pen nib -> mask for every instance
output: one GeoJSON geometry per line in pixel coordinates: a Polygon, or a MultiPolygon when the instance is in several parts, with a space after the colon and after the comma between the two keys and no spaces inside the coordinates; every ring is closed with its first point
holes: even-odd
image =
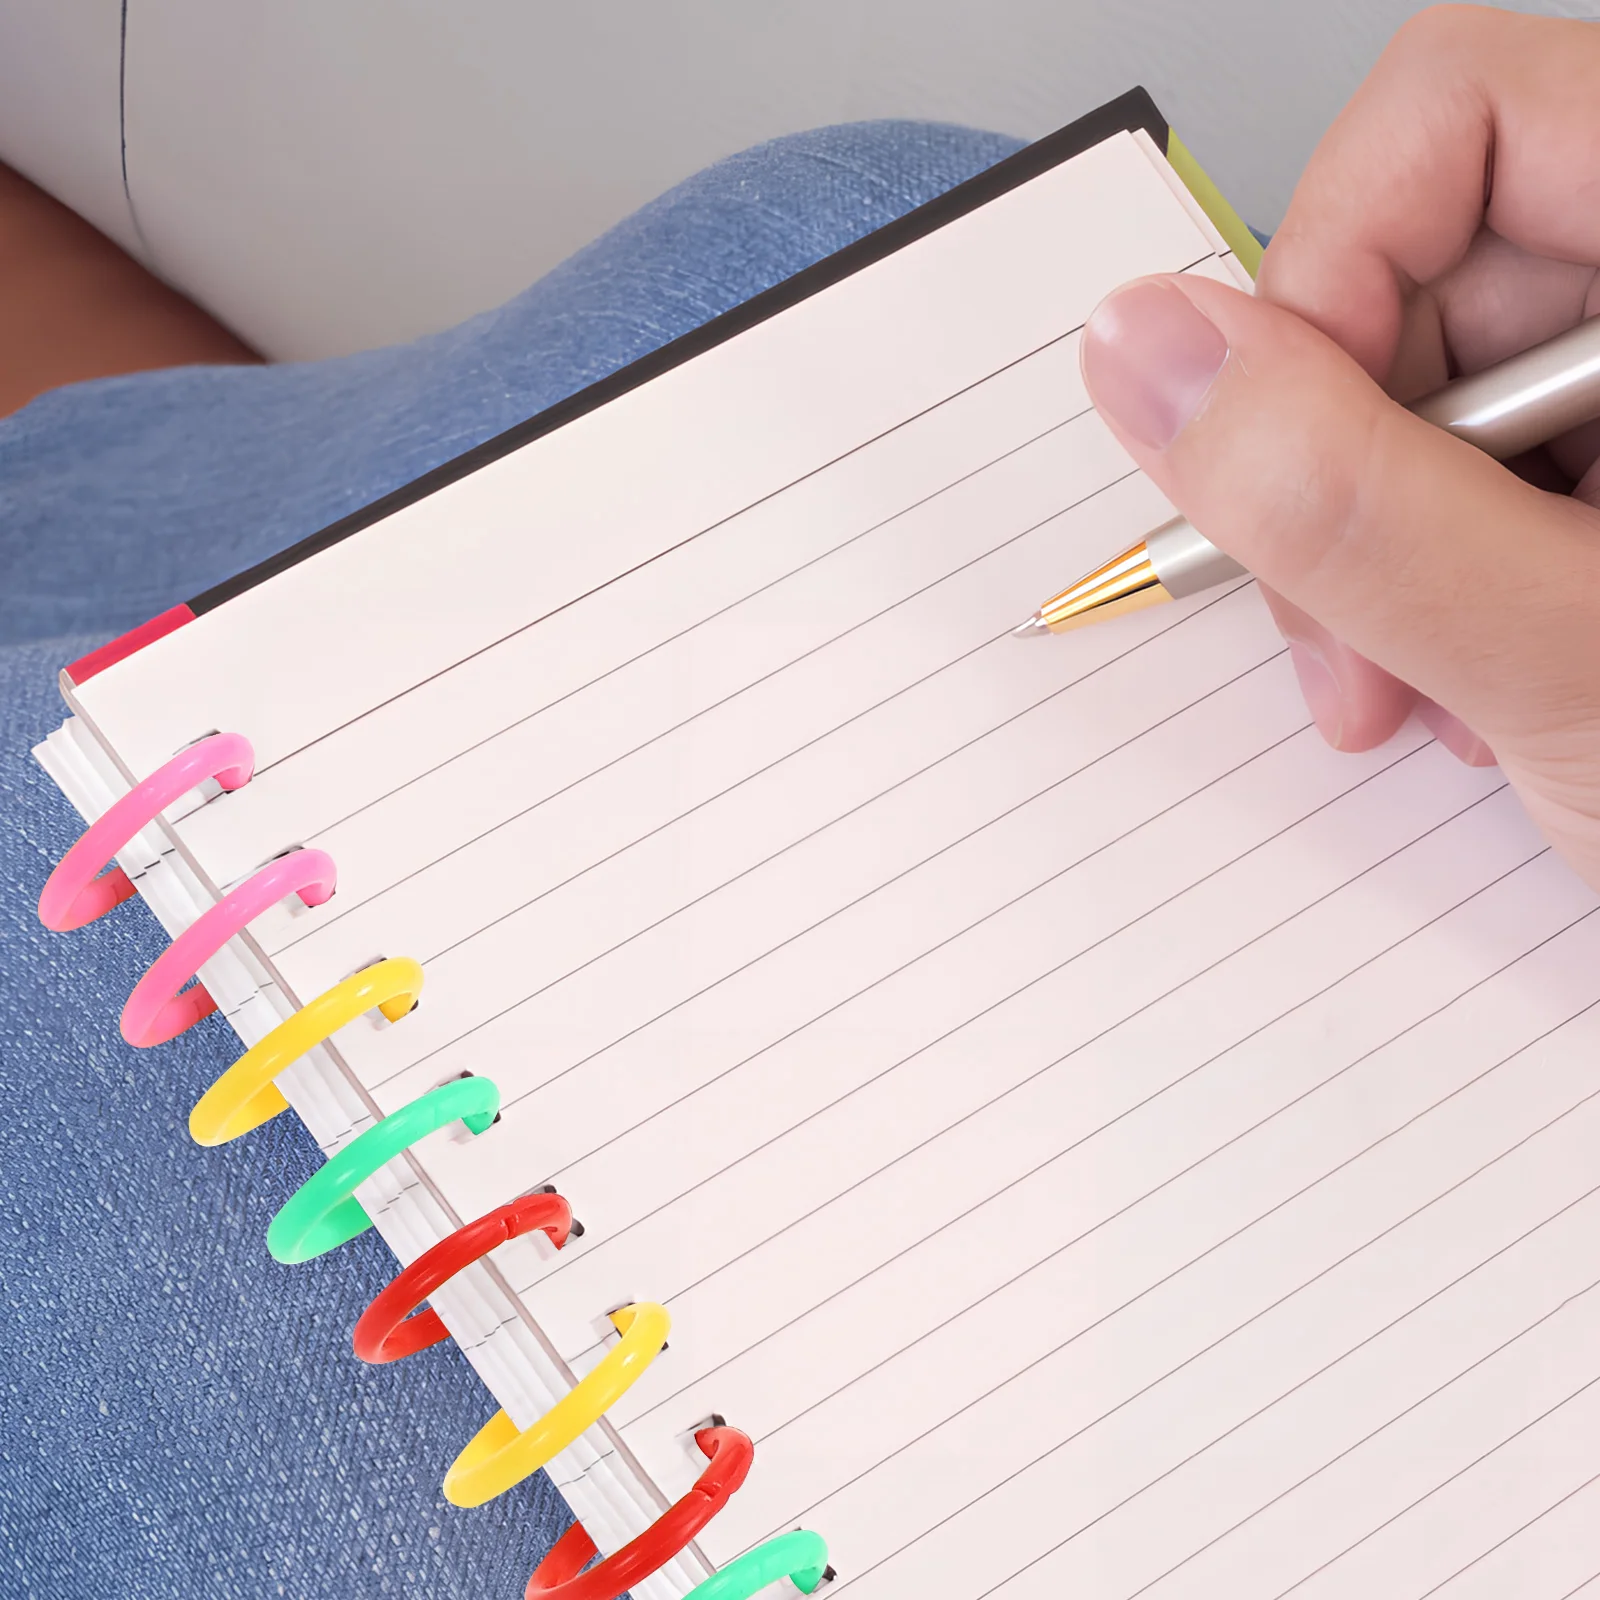
{"type": "Polygon", "coordinates": [[[1045,603],[1030,619],[1012,632],[1014,637],[1049,637],[1092,622],[1173,598],[1158,577],[1146,543],[1141,540],[1045,603]]]}

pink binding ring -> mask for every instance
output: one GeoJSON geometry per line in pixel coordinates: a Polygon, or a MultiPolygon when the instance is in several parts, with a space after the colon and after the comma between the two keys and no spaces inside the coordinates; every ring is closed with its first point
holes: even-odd
{"type": "Polygon", "coordinates": [[[247,784],[253,772],[253,750],[247,739],[236,733],[216,733],[183,750],[113,805],[76,842],[52,872],[39,898],[39,918],[50,930],[66,931],[86,925],[131,896],[134,886],[118,866],[100,874],[139,832],[182,796],[212,777],[227,791],[247,784]]]}
{"type": "Polygon", "coordinates": [[[320,849],[297,849],[269,863],[197,919],[156,961],[135,986],[122,1011],[121,1032],[128,1043],[144,1049],[172,1039],[215,1009],[215,1001],[200,982],[185,991],[184,987],[203,964],[255,918],[287,896],[297,894],[308,908],[324,904],[334,892],[337,872],[332,858],[320,849]]]}

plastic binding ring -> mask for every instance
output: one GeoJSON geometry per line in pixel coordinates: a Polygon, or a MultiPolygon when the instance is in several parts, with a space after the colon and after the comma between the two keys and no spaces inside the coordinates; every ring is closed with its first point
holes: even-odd
{"type": "Polygon", "coordinates": [[[810,1594],[831,1574],[826,1543],[819,1534],[801,1528],[776,1536],[742,1555],[691,1590],[684,1600],[747,1600],[770,1584],[787,1577],[803,1594],[810,1594]]]}
{"type": "Polygon", "coordinates": [[[134,987],[121,1013],[121,1032],[129,1044],[145,1049],[171,1040],[215,1009],[215,1002],[202,984],[183,987],[225,944],[265,910],[295,893],[308,908],[324,904],[334,891],[337,873],[332,858],[319,849],[297,849],[265,866],[200,916],[155,962],[134,987]]]}
{"type": "Polygon", "coordinates": [[[508,1240],[542,1229],[558,1250],[565,1246],[573,1223],[569,1203],[558,1194],[539,1192],[519,1197],[462,1226],[408,1265],[370,1303],[351,1332],[356,1357],[370,1364],[389,1363],[444,1341],[450,1335],[434,1309],[416,1309],[457,1274],[508,1240]]]}
{"type": "Polygon", "coordinates": [[[663,1305],[640,1301],[611,1313],[611,1319],[623,1337],[581,1380],[529,1428],[519,1433],[506,1411],[498,1411],[457,1456],[445,1476],[443,1488],[446,1499],[458,1506],[480,1506],[539,1470],[589,1428],[636,1382],[666,1343],[671,1319],[663,1305]]]}
{"type": "Polygon", "coordinates": [[[481,1134],[492,1124],[501,1100],[497,1086],[485,1077],[457,1079],[426,1093],[369,1128],[336,1153],[296,1191],[273,1218],[267,1233],[268,1250],[280,1263],[293,1264],[315,1258],[359,1235],[372,1225],[354,1193],[355,1188],[408,1147],[447,1124],[460,1119],[473,1134],[481,1134]]]}
{"type": "Polygon", "coordinates": [[[212,1084],[190,1113],[189,1132],[198,1144],[213,1146],[231,1141],[281,1113],[288,1105],[273,1081],[304,1054],[374,1007],[391,1021],[397,1021],[411,1011],[423,986],[423,970],[416,961],[402,956],[381,961],[331,987],[257,1042],[212,1084]]]}
{"type": "Polygon", "coordinates": [[[753,1459],[754,1446],[747,1434],[722,1424],[700,1429],[693,1438],[709,1462],[692,1488],[643,1533],[586,1573],[584,1569],[598,1551],[580,1522],[569,1528],[528,1580],[523,1600],[615,1600],[680,1554],[744,1483],[753,1459]]]}
{"type": "Polygon", "coordinates": [[[55,931],[69,931],[89,924],[134,893],[133,883],[113,860],[129,842],[182,796],[213,777],[225,791],[242,787],[252,777],[254,757],[250,742],[237,733],[215,733],[179,752],[115,803],[76,841],[48,877],[39,899],[38,914],[43,925],[55,931]]]}
{"type": "MultiPolygon", "coordinates": [[[[268,1251],[282,1263],[312,1260],[372,1226],[353,1191],[395,1156],[450,1121],[461,1120],[475,1136],[493,1125],[500,1095],[490,1079],[465,1075],[418,1098],[359,1135],[299,1188],[268,1226],[268,1251]]],[[[663,1305],[641,1301],[610,1314],[622,1338],[579,1383],[530,1428],[519,1433],[503,1409],[485,1424],[452,1463],[444,1482],[445,1498],[462,1507],[482,1504],[548,1464],[626,1392],[665,1345],[671,1320],[663,1305]]],[[[219,732],[180,752],[114,804],[86,830],[52,871],[39,897],[39,920],[55,932],[83,927],[132,896],[135,886],[114,859],[132,839],[187,792],[213,778],[225,792],[247,785],[253,773],[254,751],[243,735],[219,732]]],[[[413,1010],[424,978],[415,960],[384,960],[330,988],[258,1042],[212,1085],[190,1114],[190,1133],[202,1144],[220,1144],[249,1131],[288,1107],[273,1080],[350,1020],[376,1007],[392,1022],[413,1010]]],[[[333,894],[337,869],[324,851],[303,849],[268,864],[196,920],[143,975],[123,1008],[121,1027],[127,1042],[145,1048],[168,1041],[216,1009],[214,1000],[199,982],[185,988],[198,969],[259,914],[292,893],[316,907],[333,894]]],[[[571,1527],[528,1579],[524,1600],[614,1600],[679,1555],[745,1482],[754,1457],[750,1437],[719,1422],[694,1434],[708,1464],[692,1488],[641,1535],[586,1573],[598,1550],[581,1524],[571,1527]]],[[[543,1191],[508,1203],[466,1225],[409,1265],[371,1303],[352,1332],[357,1355],[369,1362],[390,1362],[449,1337],[436,1311],[417,1308],[449,1279],[509,1239],[542,1227],[560,1249],[573,1229],[570,1207],[560,1196],[543,1191]]],[[[686,1600],[744,1600],[785,1576],[806,1595],[831,1575],[824,1540],[806,1529],[770,1538],[694,1588],[686,1600]]]]}

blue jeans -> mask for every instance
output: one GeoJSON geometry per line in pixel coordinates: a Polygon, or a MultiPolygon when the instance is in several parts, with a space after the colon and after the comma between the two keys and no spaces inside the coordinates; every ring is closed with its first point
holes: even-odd
{"type": "Polygon", "coordinates": [[[45,935],[33,915],[37,890],[80,826],[27,752],[63,716],[54,678],[59,665],[554,402],[987,166],[1015,148],[1015,140],[941,126],[882,122],[832,129],[770,143],[712,168],[638,213],[502,308],[412,345],[320,363],[253,369],[189,369],[85,383],[47,394],[0,426],[0,1385],[0,1592],[42,1600],[425,1595],[512,1598],[566,1521],[561,1503],[543,1476],[473,1512],[447,1507],[438,1488],[444,1468],[493,1404],[449,1345],[381,1369],[364,1367],[350,1354],[349,1328],[394,1265],[372,1234],[304,1267],[279,1268],[264,1250],[265,1221],[319,1160],[291,1117],[216,1151],[196,1148],[184,1132],[189,1105],[239,1049],[215,1017],[154,1052],[129,1050],[116,1028],[122,1000],[163,945],[155,923],[136,901],[74,936],[45,935]]]}

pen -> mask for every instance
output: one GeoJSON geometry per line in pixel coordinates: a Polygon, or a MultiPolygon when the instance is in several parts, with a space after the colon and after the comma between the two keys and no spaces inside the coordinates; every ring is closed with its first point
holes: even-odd
{"type": "MultiPolygon", "coordinates": [[[[1599,315],[1539,345],[1470,376],[1459,378],[1408,406],[1413,413],[1476,446],[1495,459],[1506,460],[1600,415],[1600,319],[1599,315]]],[[[1015,637],[1042,637],[1155,604],[1182,598],[1245,575],[1245,568],[1215,547],[1181,515],[1167,522],[1048,601],[1014,631],[1015,637]]]]}

